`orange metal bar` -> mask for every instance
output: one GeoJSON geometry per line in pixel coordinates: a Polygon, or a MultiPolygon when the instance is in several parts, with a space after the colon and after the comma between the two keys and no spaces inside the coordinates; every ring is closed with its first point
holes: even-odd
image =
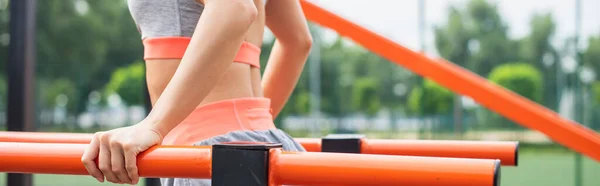
{"type": "Polygon", "coordinates": [[[446,141],[442,140],[389,140],[363,139],[361,145],[361,152],[367,154],[399,155],[443,157],[466,158],[491,159],[497,159],[501,160],[502,165],[515,166],[518,164],[518,142],[502,142],[480,141],[454,141],[450,140],[446,141]]]}
{"type": "Polygon", "coordinates": [[[299,143],[304,147],[306,151],[313,152],[321,152],[321,139],[317,138],[294,138],[295,141],[299,143]]]}
{"type": "Polygon", "coordinates": [[[280,156],[271,156],[270,170],[273,171],[271,175],[277,185],[283,184],[290,185],[401,185],[438,186],[493,186],[498,185],[500,164],[498,160],[467,159],[400,156],[372,155],[337,153],[300,153],[282,152],[280,156]]]}
{"type": "MultiPolygon", "coordinates": [[[[497,159],[501,160],[502,165],[509,166],[518,166],[518,142],[505,142],[483,141],[465,141],[443,140],[389,140],[367,139],[362,139],[361,144],[361,153],[366,154],[395,155],[421,156],[436,157],[463,158],[492,159],[497,159]]],[[[321,151],[321,140],[312,138],[296,138],[295,140],[303,145],[307,151],[313,152],[317,152],[321,151]]]]}
{"type": "Polygon", "coordinates": [[[488,82],[487,80],[471,72],[445,60],[434,60],[404,47],[384,37],[317,6],[305,0],[301,0],[302,7],[307,18],[311,21],[334,30],[375,53],[424,77],[428,78],[457,93],[468,96],[475,100],[482,105],[528,128],[539,131],[545,134],[556,142],[596,160],[600,162],[600,135],[593,131],[575,122],[562,118],[556,113],[542,106],[506,89],[488,82]]]}
{"type": "Polygon", "coordinates": [[[65,133],[43,132],[16,132],[0,131],[0,142],[21,142],[44,143],[75,143],[88,144],[91,140],[94,134],[84,133],[65,133]]]}
{"type": "MultiPolygon", "coordinates": [[[[361,145],[361,152],[365,154],[404,155],[420,156],[443,157],[466,158],[491,159],[501,159],[502,165],[513,166],[517,165],[518,153],[518,143],[514,142],[496,142],[474,141],[454,141],[432,140],[381,140],[363,139],[361,145]]],[[[75,133],[53,133],[31,132],[0,132],[0,142],[22,142],[45,143],[89,143],[93,134],[75,133]]],[[[321,152],[321,139],[313,138],[295,138],[308,152],[321,152]]]]}
{"type": "MultiPolygon", "coordinates": [[[[442,186],[459,185],[496,186],[499,180],[500,167],[498,160],[465,159],[399,156],[328,153],[303,153],[283,152],[279,149],[271,150],[270,165],[271,185],[421,185],[426,186],[431,185],[442,186]]],[[[0,142],[0,172],[63,174],[88,175],[80,160],[86,144],[23,143],[7,142],[0,142]]],[[[211,149],[207,147],[174,147],[160,146],[154,147],[138,156],[139,173],[143,177],[211,178],[211,149]]]]}
{"type": "MultiPolygon", "coordinates": [[[[89,175],[81,162],[81,157],[87,144],[65,144],[43,143],[8,143],[0,142],[0,172],[22,173],[43,174],[56,174],[89,175]]],[[[204,147],[161,147],[159,148],[152,148],[143,153],[138,156],[137,164],[139,168],[139,174],[143,177],[171,177],[194,178],[210,178],[211,156],[211,152],[210,148],[204,147]]]]}

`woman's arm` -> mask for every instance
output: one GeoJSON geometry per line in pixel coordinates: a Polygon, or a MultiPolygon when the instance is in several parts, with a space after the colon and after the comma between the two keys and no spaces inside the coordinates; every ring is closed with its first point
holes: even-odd
{"type": "Polygon", "coordinates": [[[190,114],[206,96],[224,74],[232,62],[242,43],[247,30],[255,19],[257,12],[253,1],[249,0],[205,0],[206,7],[199,21],[190,43],[175,74],[154,106],[147,118],[158,129],[160,134],[164,136],[173,128],[190,114]]]}
{"type": "Polygon", "coordinates": [[[102,183],[105,177],[108,182],[118,183],[137,184],[139,177],[136,162],[136,156],[152,146],[159,144],[164,136],[191,113],[207,95],[230,66],[243,41],[245,35],[256,16],[257,12],[255,5],[251,0],[204,0],[205,8],[185,54],[173,77],[147,117],[141,122],[132,126],[114,129],[109,131],[96,133],[82,156],[82,162],[90,174],[102,183]],[[94,162],[98,158],[98,165],[94,162]]]}
{"type": "Polygon", "coordinates": [[[298,0],[269,0],[266,6],[266,24],[276,37],[276,41],[274,45],[263,76],[262,86],[264,92],[264,96],[271,99],[273,112],[273,117],[276,117],[286,103],[294,89],[300,76],[309,53],[312,43],[312,38],[304,15],[298,0]]]}

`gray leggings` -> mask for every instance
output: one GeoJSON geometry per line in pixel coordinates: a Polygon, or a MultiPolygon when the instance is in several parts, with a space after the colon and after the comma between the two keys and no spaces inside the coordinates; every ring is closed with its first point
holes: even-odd
{"type": "MultiPolygon", "coordinates": [[[[224,142],[241,141],[269,142],[274,143],[281,143],[283,146],[283,150],[288,151],[297,151],[304,152],[305,150],[300,144],[296,142],[286,133],[278,129],[272,129],[274,130],[256,131],[237,131],[218,136],[197,143],[194,145],[201,146],[206,146],[224,142]]],[[[162,186],[211,186],[211,180],[207,179],[194,179],[172,178],[162,178],[161,180],[162,186]]]]}

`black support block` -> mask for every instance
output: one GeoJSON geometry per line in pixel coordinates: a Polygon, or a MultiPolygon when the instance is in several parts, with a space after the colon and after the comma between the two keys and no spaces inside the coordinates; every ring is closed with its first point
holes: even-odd
{"type": "Polygon", "coordinates": [[[361,142],[365,135],[349,134],[331,134],[322,139],[321,146],[321,151],[324,152],[350,153],[361,153],[361,142]]]}
{"type": "Polygon", "coordinates": [[[281,148],[282,144],[254,143],[228,143],[224,144],[217,144],[212,147],[212,186],[268,186],[269,177],[269,150],[275,148],[281,148]]]}

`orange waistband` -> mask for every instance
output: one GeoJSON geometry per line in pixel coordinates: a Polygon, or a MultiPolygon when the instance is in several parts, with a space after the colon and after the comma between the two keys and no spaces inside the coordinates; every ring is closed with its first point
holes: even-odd
{"type": "Polygon", "coordinates": [[[191,145],[200,141],[216,136],[228,133],[228,132],[246,130],[264,130],[275,129],[270,108],[270,99],[264,98],[240,98],[221,101],[208,104],[197,108],[182,122],[173,129],[163,140],[163,145],[191,145]]]}
{"type": "MultiPolygon", "coordinates": [[[[144,60],[155,59],[179,59],[183,58],[183,56],[188,46],[191,39],[190,37],[158,37],[154,38],[147,38],[143,40],[144,50],[144,60]]],[[[243,42],[233,62],[245,63],[257,68],[260,68],[260,55],[261,49],[253,44],[247,42],[243,42]]]]}

